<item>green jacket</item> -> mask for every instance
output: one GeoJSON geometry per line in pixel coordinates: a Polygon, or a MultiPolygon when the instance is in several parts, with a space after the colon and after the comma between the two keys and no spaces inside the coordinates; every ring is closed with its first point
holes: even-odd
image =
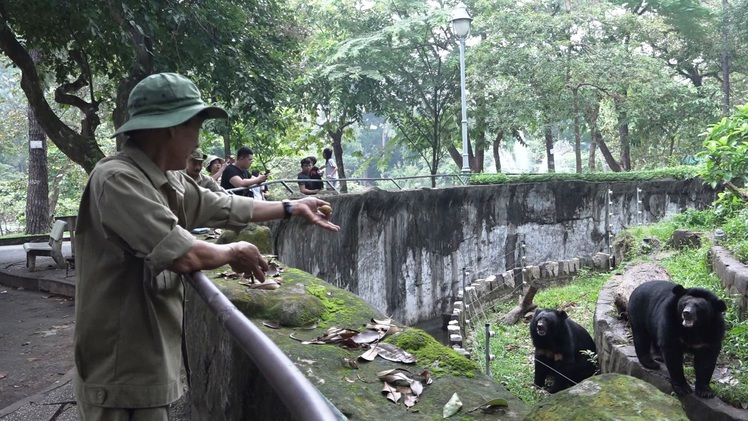
{"type": "Polygon", "coordinates": [[[97,406],[117,408],[142,408],[168,405],[180,397],[183,389],[180,378],[184,288],[182,277],[165,269],[176,259],[184,255],[196,240],[188,231],[196,227],[208,227],[240,229],[250,221],[253,213],[252,199],[245,197],[213,193],[201,188],[188,176],[177,171],[162,172],[137,146],[126,144],[118,155],[101,160],[92,172],[81,200],[76,229],[76,316],[75,349],[76,374],[74,381],[77,399],[97,406]]]}

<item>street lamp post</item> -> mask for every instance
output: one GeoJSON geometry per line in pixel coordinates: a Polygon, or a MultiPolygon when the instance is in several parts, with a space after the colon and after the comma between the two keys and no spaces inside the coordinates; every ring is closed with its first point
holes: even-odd
{"type": "Polygon", "coordinates": [[[468,146],[468,137],[466,103],[466,88],[465,65],[465,42],[469,32],[472,19],[468,13],[464,2],[459,2],[453,11],[451,22],[453,26],[453,32],[460,42],[460,68],[462,120],[461,124],[462,132],[462,167],[461,171],[463,175],[468,175],[471,171],[469,163],[468,146]]]}

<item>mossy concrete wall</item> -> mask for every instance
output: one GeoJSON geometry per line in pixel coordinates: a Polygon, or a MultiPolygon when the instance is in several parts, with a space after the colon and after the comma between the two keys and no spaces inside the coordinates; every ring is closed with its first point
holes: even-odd
{"type": "Polygon", "coordinates": [[[608,236],[636,224],[656,221],[689,208],[702,209],[710,205],[717,195],[700,181],[692,179],[609,183],[570,181],[462,187],[405,191],[369,191],[365,193],[324,197],[332,203],[334,210],[332,221],[341,226],[339,233],[324,232],[296,217],[275,225],[273,236],[274,252],[290,266],[297,267],[358,295],[378,310],[409,325],[438,317],[451,310],[451,305],[462,283],[463,267],[472,269],[467,282],[525,265],[536,265],[546,261],[562,260],[608,252],[608,236]]]}
{"type": "MultiPolygon", "coordinates": [[[[462,415],[475,408],[467,417],[471,419],[510,420],[522,419],[528,408],[496,381],[484,375],[475,363],[439,343],[423,331],[409,328],[398,334],[387,337],[386,341],[416,356],[418,360],[415,364],[396,363],[377,357],[372,362],[359,361],[357,370],[344,363],[345,358],[355,361],[366,349],[352,350],[336,344],[304,344],[299,340],[312,340],[322,336],[327,328],[333,327],[363,330],[363,326],[373,318],[381,319],[385,317],[356,296],[301,271],[290,269],[282,274],[284,282],[280,288],[272,291],[252,290],[232,279],[217,278],[217,272],[205,272],[237,308],[271,339],[342,414],[351,420],[441,419],[442,408],[456,392],[463,403],[462,415]],[[434,381],[424,388],[420,401],[410,409],[387,400],[382,393],[383,384],[377,377],[378,372],[396,368],[405,369],[417,376],[427,371],[434,381]],[[486,402],[498,398],[505,399],[509,405],[489,413],[476,409],[486,402]],[[314,327],[308,324],[313,320],[318,321],[314,327]],[[267,327],[279,323],[279,328],[267,327]]],[[[227,333],[194,290],[188,288],[185,325],[191,380],[192,420],[284,420],[293,418],[253,362],[227,333]]]]}

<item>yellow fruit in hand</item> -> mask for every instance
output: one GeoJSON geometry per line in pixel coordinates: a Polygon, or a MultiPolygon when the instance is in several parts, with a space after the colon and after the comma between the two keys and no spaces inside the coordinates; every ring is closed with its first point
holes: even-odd
{"type": "Polygon", "coordinates": [[[332,207],[328,205],[323,205],[319,207],[318,206],[318,210],[327,216],[331,214],[332,212],[332,207]]]}

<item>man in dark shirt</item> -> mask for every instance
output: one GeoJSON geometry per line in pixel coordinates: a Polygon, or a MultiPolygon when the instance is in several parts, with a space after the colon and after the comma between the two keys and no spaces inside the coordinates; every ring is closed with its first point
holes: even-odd
{"type": "Polygon", "coordinates": [[[228,190],[240,187],[246,187],[242,190],[233,192],[240,195],[252,197],[252,191],[248,188],[267,181],[267,174],[261,174],[257,177],[253,177],[249,174],[248,169],[251,165],[253,161],[253,152],[249,147],[243,146],[237,152],[237,157],[234,163],[226,167],[221,178],[221,187],[228,190]]]}

